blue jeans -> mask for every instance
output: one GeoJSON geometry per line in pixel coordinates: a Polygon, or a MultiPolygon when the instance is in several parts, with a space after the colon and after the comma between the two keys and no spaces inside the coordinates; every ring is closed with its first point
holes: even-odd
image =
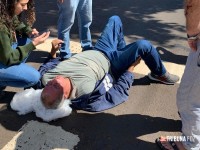
{"type": "Polygon", "coordinates": [[[60,52],[60,57],[63,58],[67,58],[71,57],[71,54],[69,46],[70,44],[70,30],[72,26],[74,23],[75,18],[75,14],[77,14],[78,19],[79,33],[80,40],[83,50],[87,50],[91,48],[92,47],[92,43],[90,30],[89,28],[91,24],[92,20],[92,0],[64,0],[63,4],[58,2],[59,13],[58,26],[58,38],[63,40],[65,42],[61,45],[60,52]]]}
{"type": "MultiPolygon", "coordinates": [[[[29,87],[34,85],[39,81],[40,77],[40,75],[38,71],[34,68],[26,64],[25,65],[26,57],[21,63],[10,66],[7,66],[2,63],[0,63],[0,87],[6,86],[19,87],[23,88],[25,87],[29,87]]],[[[12,45],[12,49],[15,50],[17,46],[22,46],[31,42],[31,40],[27,38],[21,38],[17,37],[17,43],[13,43],[12,45]]]]}
{"type": "Polygon", "coordinates": [[[112,74],[117,78],[134,62],[135,62],[137,58],[141,57],[144,61],[153,74],[160,76],[166,73],[166,69],[163,65],[159,55],[157,51],[152,45],[149,41],[143,40],[139,40],[135,42],[128,45],[126,45],[124,38],[123,32],[122,23],[119,17],[117,16],[112,16],[109,20],[105,28],[97,42],[94,48],[102,52],[107,56],[110,61],[112,74]]]}

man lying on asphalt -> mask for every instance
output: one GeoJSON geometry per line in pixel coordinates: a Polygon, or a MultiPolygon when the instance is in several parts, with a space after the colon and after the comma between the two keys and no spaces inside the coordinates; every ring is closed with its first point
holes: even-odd
{"type": "Polygon", "coordinates": [[[151,71],[148,75],[149,79],[161,82],[165,84],[175,84],[180,78],[167,72],[163,65],[157,50],[153,47],[151,43],[145,40],[139,40],[126,46],[124,38],[121,19],[117,16],[112,16],[108,21],[103,32],[102,33],[93,50],[89,50],[76,54],[69,59],[63,60],[56,56],[56,51],[59,49],[59,45],[62,41],[58,39],[52,41],[51,59],[40,67],[39,70],[41,74],[41,81],[44,88],[41,95],[41,99],[45,107],[56,109],[65,100],[70,99],[74,108],[89,111],[100,111],[111,108],[127,100],[128,98],[128,91],[134,80],[133,70],[142,58],[151,71]]]}

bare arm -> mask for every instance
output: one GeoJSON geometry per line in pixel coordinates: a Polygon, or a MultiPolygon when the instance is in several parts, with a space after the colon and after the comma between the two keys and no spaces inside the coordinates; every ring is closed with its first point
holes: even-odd
{"type": "Polygon", "coordinates": [[[59,39],[54,39],[52,42],[52,48],[50,53],[52,57],[52,58],[56,58],[56,53],[59,49],[60,48],[62,43],[63,43],[63,41],[59,39]]]}
{"type": "Polygon", "coordinates": [[[198,0],[185,0],[185,10],[186,22],[186,26],[187,34],[190,35],[195,35],[199,33],[200,31],[200,1],[198,0]]]}
{"type": "MultiPolygon", "coordinates": [[[[186,25],[186,31],[188,36],[191,37],[191,36],[195,36],[200,33],[200,0],[185,0],[185,9],[186,25]]],[[[197,40],[188,40],[188,43],[191,49],[195,51],[197,50],[197,40]]]]}

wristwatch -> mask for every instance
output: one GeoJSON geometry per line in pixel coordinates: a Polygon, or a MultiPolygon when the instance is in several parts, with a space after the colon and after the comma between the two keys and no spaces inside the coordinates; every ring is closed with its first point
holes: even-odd
{"type": "Polygon", "coordinates": [[[190,40],[197,40],[199,38],[200,34],[200,31],[198,34],[194,35],[191,36],[187,34],[187,39],[190,40]]]}

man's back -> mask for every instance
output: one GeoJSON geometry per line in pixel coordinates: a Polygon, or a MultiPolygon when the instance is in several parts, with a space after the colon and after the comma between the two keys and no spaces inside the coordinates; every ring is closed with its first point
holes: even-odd
{"type": "Polygon", "coordinates": [[[102,53],[98,51],[90,50],[91,51],[86,51],[75,55],[69,59],[66,60],[59,63],[54,69],[50,70],[46,73],[44,75],[42,79],[43,84],[46,85],[47,82],[52,79],[57,75],[61,75],[65,77],[69,77],[71,79],[73,87],[73,91],[71,97],[72,98],[78,97],[84,94],[87,94],[93,91],[94,88],[97,81],[102,79],[104,77],[105,73],[108,73],[110,65],[109,61],[102,53]]]}

